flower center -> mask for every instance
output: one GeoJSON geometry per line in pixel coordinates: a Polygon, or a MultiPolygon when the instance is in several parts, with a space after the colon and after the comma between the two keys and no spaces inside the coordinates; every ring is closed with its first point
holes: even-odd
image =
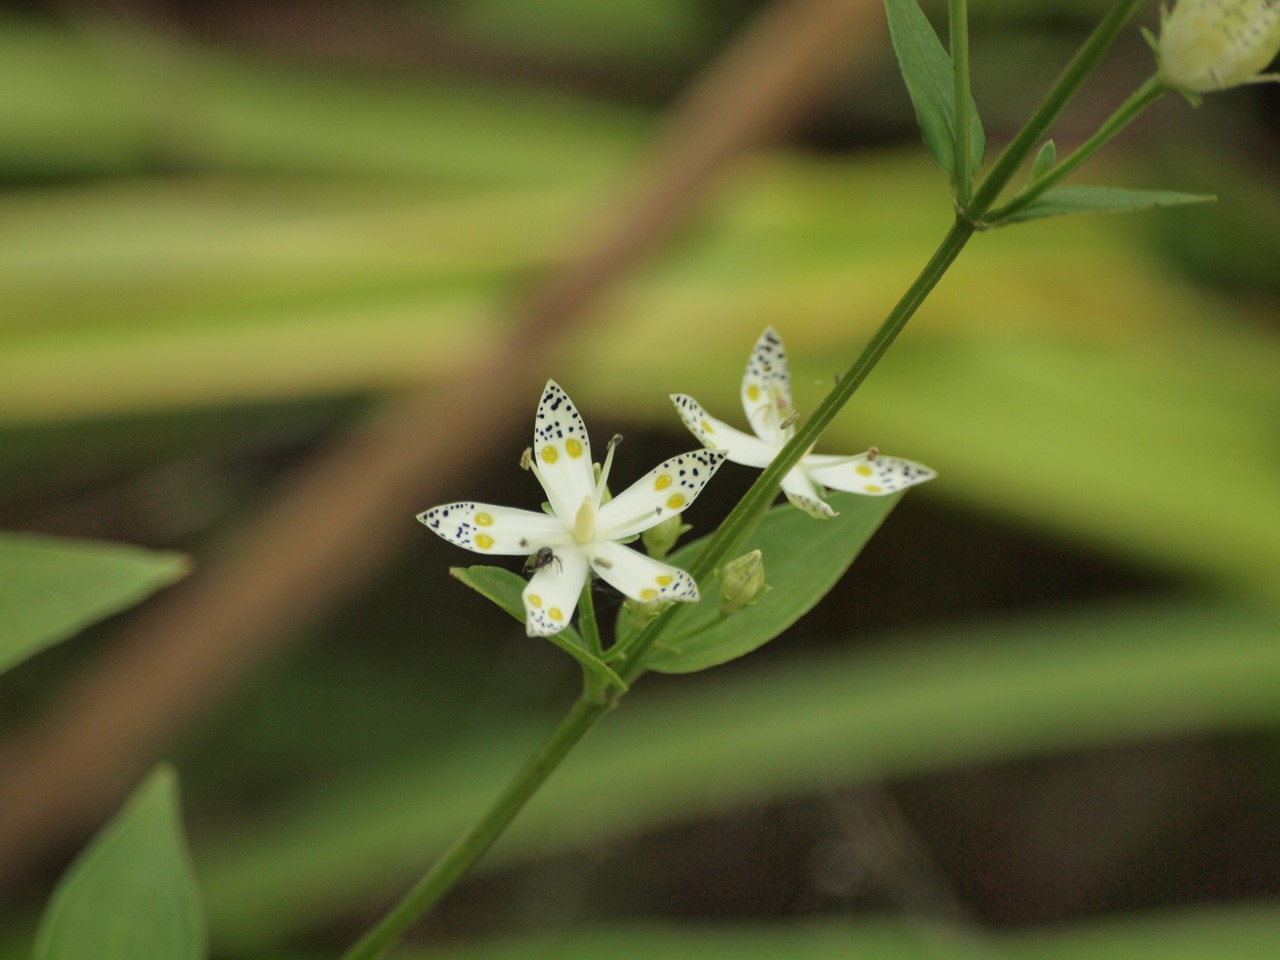
{"type": "Polygon", "coordinates": [[[595,537],[596,517],[597,512],[593,496],[587,496],[578,510],[575,519],[572,533],[575,541],[579,544],[584,545],[593,541],[595,537]]]}

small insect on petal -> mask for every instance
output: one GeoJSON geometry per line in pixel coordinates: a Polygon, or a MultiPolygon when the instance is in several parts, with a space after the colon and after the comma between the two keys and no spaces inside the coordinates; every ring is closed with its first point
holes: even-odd
{"type": "Polygon", "coordinates": [[[587,560],[581,551],[571,547],[555,552],[555,561],[545,563],[534,572],[522,595],[526,617],[526,632],[531,636],[543,636],[558,633],[567,627],[573,615],[588,572],[587,560]]]}

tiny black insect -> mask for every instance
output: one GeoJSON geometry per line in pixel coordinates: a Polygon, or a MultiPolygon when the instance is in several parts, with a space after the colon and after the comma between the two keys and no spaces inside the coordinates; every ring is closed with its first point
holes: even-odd
{"type": "Polygon", "coordinates": [[[561,560],[555,556],[551,547],[543,546],[527,558],[524,567],[524,574],[530,574],[549,565],[553,562],[562,570],[561,560]]]}

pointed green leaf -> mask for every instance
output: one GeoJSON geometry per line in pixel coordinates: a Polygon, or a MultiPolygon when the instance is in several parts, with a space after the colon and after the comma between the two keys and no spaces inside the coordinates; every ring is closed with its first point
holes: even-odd
{"type": "MultiPolygon", "coordinates": [[[[466,568],[456,567],[449,570],[452,576],[493,602],[521,623],[525,622],[522,594],[526,581],[516,574],[503,568],[483,565],[478,565],[466,568]]],[[[546,638],[576,659],[584,669],[590,672],[597,678],[625,690],[628,686],[608,665],[588,651],[576,630],[570,625],[559,633],[546,638]]]]}
{"type": "Polygon", "coordinates": [[[186,574],[188,562],[178,554],[152,552],[120,545],[17,534],[0,534],[0,673],[42,650],[70,637],[92,623],[131,606],[186,574]]]}
{"type": "MultiPolygon", "coordinates": [[[[950,176],[955,166],[955,107],[951,60],[916,0],[884,0],[891,37],[901,71],[916,113],[926,147],[937,164],[950,176]]],[[[985,136],[976,104],[970,97],[969,114],[970,170],[980,169],[985,152],[985,136]]]]}
{"type": "Polygon", "coordinates": [[[1136,190],[1104,187],[1073,186],[1050,189],[1026,207],[1011,214],[1000,221],[999,225],[1023,222],[1050,217],[1081,213],[1107,213],[1126,212],[1189,204],[1216,201],[1216,196],[1171,191],[1136,190]]]}
{"type": "MultiPolygon", "coordinates": [[[[762,549],[767,590],[761,593],[755,603],[728,617],[721,616],[714,584],[701,584],[702,600],[683,606],[672,620],[667,635],[657,641],[645,663],[646,668],[668,673],[686,673],[705,669],[750,653],[778,635],[816,605],[842,575],[901,497],[866,497],[836,492],[828,500],[839,515],[829,520],[818,520],[789,505],[772,509],[738,553],[744,554],[755,548],[762,549]]],[[[702,546],[699,540],[675,553],[670,562],[683,567],[702,546]]]]}
{"type": "Polygon", "coordinates": [[[180,821],[176,776],[170,768],[160,767],[140,786],[121,811],[73,863],[54,892],[38,932],[32,960],[203,960],[207,953],[203,910],[180,821]]]}
{"type": "Polygon", "coordinates": [[[1056,147],[1054,142],[1051,138],[1044,144],[1034,160],[1027,183],[1035,183],[1044,177],[1053,167],[1056,157],[1056,147]]]}

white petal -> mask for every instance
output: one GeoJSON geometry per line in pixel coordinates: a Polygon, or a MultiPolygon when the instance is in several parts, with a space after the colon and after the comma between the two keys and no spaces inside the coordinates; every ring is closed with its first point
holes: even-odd
{"type": "Polygon", "coordinates": [[[708,448],[725,451],[729,460],[743,465],[763,469],[774,457],[779,450],[756,437],[745,433],[707,414],[702,406],[688,395],[674,394],[669,396],[687,428],[708,448]]]}
{"type": "Polygon", "coordinates": [[[522,594],[526,615],[526,628],[528,636],[545,636],[561,632],[570,622],[587,578],[587,558],[577,546],[567,546],[555,552],[553,559],[535,572],[522,594]]]}
{"type": "Polygon", "coordinates": [[[594,478],[590,445],[584,421],[563,389],[553,381],[548,380],[537,409],[533,452],[537,475],[556,514],[571,525],[585,497],[594,495],[594,478]]]}
{"type": "Polygon", "coordinates": [[[787,356],[781,339],[772,327],[767,327],[755,344],[748,362],[741,389],[742,403],[751,428],[760,438],[776,447],[780,446],[795,432],[793,428],[782,428],[782,422],[792,413],[792,404],[787,356]]]}
{"type": "Polygon", "coordinates": [[[686,509],[699,494],[724,461],[725,455],[723,451],[697,450],[669,459],[601,507],[597,521],[598,539],[617,540],[641,532],[686,509]]]}
{"type": "Polygon", "coordinates": [[[445,540],[478,553],[496,555],[515,555],[530,554],[543,546],[557,546],[571,542],[571,534],[557,518],[542,513],[472,502],[459,502],[434,507],[418,515],[417,519],[445,540]]]}
{"type": "Polygon", "coordinates": [[[693,578],[684,570],[662,563],[619,544],[607,541],[600,541],[587,547],[592,568],[604,580],[631,599],[647,601],[659,600],[685,602],[697,601],[699,597],[697,585],[693,578]]]}
{"type": "Polygon", "coordinates": [[[793,505],[817,519],[830,519],[836,515],[835,511],[823,500],[801,468],[797,467],[792,469],[784,478],[781,485],[783,491],[793,505]]]}
{"type": "Polygon", "coordinates": [[[801,466],[812,480],[830,488],[858,494],[876,496],[888,495],[935,478],[936,473],[924,465],[904,459],[877,454],[873,457],[865,453],[852,457],[808,456],[801,461],[801,466]]]}

